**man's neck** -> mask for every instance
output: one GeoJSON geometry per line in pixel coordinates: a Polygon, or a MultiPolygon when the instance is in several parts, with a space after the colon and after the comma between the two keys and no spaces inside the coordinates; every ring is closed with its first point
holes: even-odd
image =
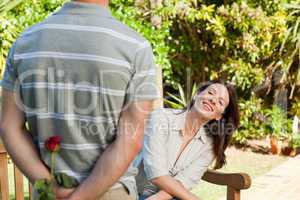
{"type": "Polygon", "coordinates": [[[88,3],[97,4],[104,7],[108,7],[109,3],[109,0],[73,0],[79,2],[88,3]]]}

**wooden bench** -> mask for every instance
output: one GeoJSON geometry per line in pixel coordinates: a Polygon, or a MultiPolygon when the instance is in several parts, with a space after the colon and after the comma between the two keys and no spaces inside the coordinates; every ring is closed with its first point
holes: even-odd
{"type": "Polygon", "coordinates": [[[249,175],[245,173],[224,173],[212,170],[208,170],[203,176],[202,179],[208,182],[219,185],[227,186],[227,200],[240,200],[241,198],[241,190],[248,189],[251,185],[251,179],[249,175]]]}
{"type": "MultiPolygon", "coordinates": [[[[251,180],[248,174],[242,173],[223,173],[211,170],[208,170],[201,179],[214,184],[227,186],[227,200],[240,200],[240,192],[241,190],[249,188],[251,184],[251,180]]],[[[8,173],[8,162],[9,160],[8,155],[3,145],[0,142],[0,194],[1,200],[9,200],[9,185],[8,178],[9,180],[8,173]]],[[[14,164],[14,176],[15,186],[14,191],[15,189],[16,200],[24,200],[24,192],[23,175],[14,164]]],[[[32,188],[29,183],[29,198],[32,199],[32,188]]]]}
{"type": "MultiPolygon", "coordinates": [[[[251,185],[251,179],[249,175],[244,173],[224,173],[213,170],[207,170],[204,174],[202,178],[205,181],[214,184],[218,185],[227,186],[227,200],[241,200],[241,190],[248,189],[251,185]]],[[[145,176],[143,168],[143,164],[141,163],[139,167],[139,173],[136,178],[136,180],[138,188],[138,193],[141,194],[143,189],[146,182],[145,176]]]]}
{"type": "MultiPolygon", "coordinates": [[[[8,164],[9,160],[8,155],[2,143],[0,141],[0,200],[9,200],[9,185],[8,168],[8,164]]],[[[13,165],[14,172],[14,176],[15,188],[14,187],[16,200],[24,200],[24,181],[23,183],[24,178],[23,175],[15,165],[13,165]]],[[[29,199],[32,199],[32,188],[31,184],[28,185],[29,189],[29,199]]]]}

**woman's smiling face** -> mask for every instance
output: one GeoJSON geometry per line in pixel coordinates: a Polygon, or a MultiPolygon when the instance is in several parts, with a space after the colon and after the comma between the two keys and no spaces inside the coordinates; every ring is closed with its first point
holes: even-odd
{"type": "Polygon", "coordinates": [[[200,115],[207,120],[211,120],[216,119],[214,120],[219,120],[224,112],[229,103],[229,94],[227,88],[223,85],[219,83],[214,83],[209,86],[204,90],[195,96],[195,102],[194,106],[193,106],[200,115]]]}

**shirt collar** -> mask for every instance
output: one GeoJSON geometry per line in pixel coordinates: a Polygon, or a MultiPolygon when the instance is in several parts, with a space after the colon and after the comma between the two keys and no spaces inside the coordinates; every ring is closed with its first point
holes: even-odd
{"type": "MultiPolygon", "coordinates": [[[[181,112],[183,111],[175,111],[173,114],[173,120],[171,120],[171,129],[177,131],[181,134],[181,130],[183,130],[185,124],[185,120],[187,111],[181,112]]],[[[196,134],[194,138],[195,139],[200,139],[203,143],[207,143],[209,139],[207,134],[204,128],[205,127],[201,127],[196,134]]]]}
{"type": "Polygon", "coordinates": [[[104,7],[97,4],[87,3],[71,1],[64,4],[62,8],[56,13],[55,13],[56,15],[63,14],[75,14],[94,15],[101,16],[99,17],[113,18],[109,9],[104,7]]]}

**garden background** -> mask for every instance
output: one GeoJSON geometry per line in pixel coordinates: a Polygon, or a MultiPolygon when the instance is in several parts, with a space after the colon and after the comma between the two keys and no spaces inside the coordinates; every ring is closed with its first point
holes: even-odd
{"type": "MultiPolygon", "coordinates": [[[[152,45],[158,67],[162,68],[163,76],[164,102],[166,107],[181,108],[188,103],[196,85],[204,81],[219,78],[227,80],[235,84],[240,98],[241,124],[234,136],[233,144],[240,147],[248,147],[253,140],[263,141],[271,136],[283,141],[287,145],[294,148],[300,145],[300,137],[297,130],[292,130],[293,120],[296,116],[300,117],[300,70],[299,66],[300,58],[300,1],[276,0],[236,0],[127,0],[111,0],[110,7],[113,15],[144,36],[152,45]]],[[[9,49],[14,41],[24,30],[32,25],[41,21],[61,7],[65,0],[1,0],[0,5],[0,72],[2,78],[5,66],[5,60],[9,49]]],[[[261,174],[269,169],[272,165],[272,161],[265,159],[270,164],[262,170],[251,168],[253,175],[261,174]]],[[[230,170],[244,168],[236,163],[230,170]]],[[[278,164],[285,158],[280,158],[273,162],[278,164]]],[[[263,159],[260,154],[255,160],[263,159]]]]}

